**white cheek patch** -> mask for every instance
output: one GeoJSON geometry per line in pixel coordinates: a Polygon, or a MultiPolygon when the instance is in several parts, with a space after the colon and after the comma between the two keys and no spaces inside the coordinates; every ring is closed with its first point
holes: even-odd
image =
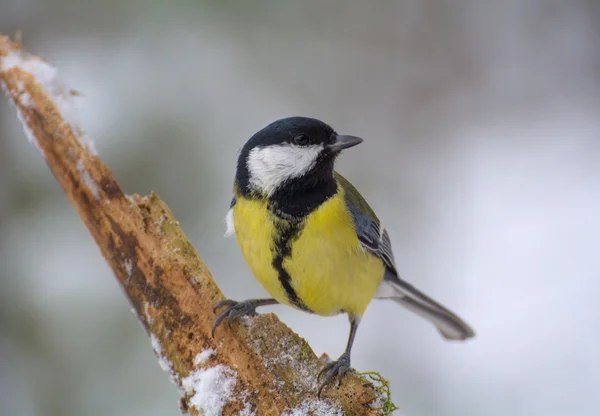
{"type": "Polygon", "coordinates": [[[228,212],[225,219],[226,227],[225,237],[227,237],[231,236],[235,234],[234,217],[234,212],[232,207],[228,212]]]}
{"type": "Polygon", "coordinates": [[[315,166],[318,156],[324,148],[322,144],[305,147],[296,146],[291,144],[286,144],[282,145],[275,145],[264,147],[257,147],[251,150],[248,156],[247,163],[250,179],[251,186],[259,189],[268,195],[272,194],[279,185],[286,180],[303,176],[315,166]]]}

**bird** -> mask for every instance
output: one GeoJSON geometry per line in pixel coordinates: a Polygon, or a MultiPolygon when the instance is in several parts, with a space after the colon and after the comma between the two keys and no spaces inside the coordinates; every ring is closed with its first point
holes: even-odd
{"type": "Polygon", "coordinates": [[[235,235],[243,256],[254,276],[272,297],[239,301],[225,299],[215,304],[215,310],[223,310],[214,321],[212,334],[227,317],[230,326],[235,319],[247,315],[256,315],[256,307],[281,304],[321,316],[348,315],[350,330],[345,350],[338,360],[326,364],[316,379],[326,376],[316,392],[319,398],[323,389],[337,377],[339,382],[351,369],[351,351],[360,321],[372,299],[389,299],[431,322],[446,340],[464,340],[474,337],[475,333],[471,327],[453,312],[400,277],[395,262],[389,235],[371,207],[352,184],[333,168],[339,153],[363,142],[359,137],[339,134],[327,124],[317,119],[305,117],[288,117],[273,122],[254,134],[243,146],[238,156],[231,203],[226,217],[227,235],[235,235]]]}

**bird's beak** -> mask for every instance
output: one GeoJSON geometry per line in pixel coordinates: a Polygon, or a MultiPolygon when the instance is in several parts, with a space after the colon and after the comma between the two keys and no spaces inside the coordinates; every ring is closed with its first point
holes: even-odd
{"type": "Polygon", "coordinates": [[[336,141],[332,144],[328,145],[328,149],[332,151],[340,151],[354,146],[359,144],[363,142],[363,139],[355,136],[345,135],[336,135],[336,141]]]}

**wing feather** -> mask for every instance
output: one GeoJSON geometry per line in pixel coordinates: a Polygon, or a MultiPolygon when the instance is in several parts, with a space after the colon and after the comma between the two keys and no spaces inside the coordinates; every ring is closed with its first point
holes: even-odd
{"type": "Polygon", "coordinates": [[[353,217],[356,231],[361,247],[366,251],[383,260],[388,269],[397,275],[394,258],[389,235],[376,216],[372,209],[354,186],[336,171],[335,175],[336,179],[345,191],[346,205],[353,217]]]}
{"type": "Polygon", "coordinates": [[[389,235],[379,221],[371,208],[357,190],[344,178],[336,172],[336,178],[345,191],[346,197],[346,205],[353,217],[356,231],[361,247],[368,252],[382,260],[386,266],[383,282],[376,297],[392,299],[408,309],[418,314],[433,323],[446,339],[463,340],[473,337],[475,334],[472,328],[454,313],[410,284],[399,278],[396,268],[389,235]]]}

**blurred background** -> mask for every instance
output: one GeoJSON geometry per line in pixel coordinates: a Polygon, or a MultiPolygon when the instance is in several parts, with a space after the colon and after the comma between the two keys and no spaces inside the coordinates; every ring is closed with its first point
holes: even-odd
{"type": "MultiPolygon", "coordinates": [[[[63,82],[84,94],[78,101],[83,126],[127,193],[157,192],[167,202],[228,297],[241,299],[265,295],[246,267],[234,238],[223,238],[237,151],[248,137],[273,120],[290,115],[316,116],[341,132],[366,138],[364,145],[346,152],[337,166],[364,194],[390,231],[401,275],[466,318],[479,336],[466,344],[446,343],[429,324],[388,302],[374,302],[364,317],[353,352],[353,366],[360,371],[379,370],[390,379],[394,398],[404,415],[513,415],[600,415],[600,306],[600,3],[596,0],[453,1],[419,0],[367,2],[359,1],[140,1],[0,0],[0,32],[11,35],[21,28],[27,48],[56,64],[63,82]]],[[[178,393],[159,367],[146,336],[93,241],[37,152],[28,144],[8,100],[0,98],[0,416],[124,415],[178,415],[178,393]]],[[[344,349],[348,328],[346,317],[320,318],[282,307],[270,307],[318,352],[337,357],[344,349]]]]}

